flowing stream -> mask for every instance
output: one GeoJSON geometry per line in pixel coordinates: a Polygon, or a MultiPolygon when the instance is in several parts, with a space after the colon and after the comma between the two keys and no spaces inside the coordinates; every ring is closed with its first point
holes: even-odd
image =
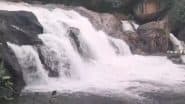
{"type": "Polygon", "coordinates": [[[39,35],[39,38],[43,40],[44,46],[39,47],[44,58],[44,62],[50,67],[51,71],[54,71],[57,75],[57,77],[49,76],[49,71],[45,69],[39,57],[38,47],[32,46],[27,45],[19,46],[15,44],[9,43],[8,44],[14,51],[18,60],[21,65],[24,78],[26,84],[25,91],[36,91],[45,92],[54,90],[71,92],[80,91],[97,93],[102,91],[106,92],[117,93],[126,93],[136,95],[139,93],[138,90],[149,91],[156,90],[160,90],[161,86],[173,86],[177,88],[182,85],[185,80],[185,71],[182,65],[178,65],[174,64],[164,56],[147,56],[133,55],[130,50],[128,45],[124,41],[108,36],[105,32],[96,30],[88,19],[75,11],[71,10],[66,10],[59,8],[48,9],[43,7],[37,6],[33,6],[23,3],[16,3],[0,2],[0,10],[7,10],[11,11],[22,10],[30,11],[34,13],[44,28],[44,33],[39,35]],[[70,30],[74,33],[71,35],[70,30]]]}

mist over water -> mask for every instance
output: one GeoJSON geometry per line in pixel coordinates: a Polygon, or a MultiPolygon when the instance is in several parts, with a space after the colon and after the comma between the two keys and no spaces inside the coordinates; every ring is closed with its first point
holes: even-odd
{"type": "Polygon", "coordinates": [[[128,45],[124,41],[108,36],[105,32],[96,30],[87,18],[82,16],[78,13],[72,10],[65,10],[60,8],[50,9],[44,8],[37,6],[32,6],[27,4],[21,3],[17,4],[11,3],[0,2],[0,10],[7,10],[11,11],[22,10],[30,11],[34,13],[44,28],[44,33],[39,35],[39,37],[43,42],[45,44],[41,47],[41,52],[44,56],[45,60],[51,68],[53,70],[57,70],[60,76],[56,77],[52,77],[48,76],[48,72],[43,66],[39,58],[39,54],[35,46],[20,46],[10,43],[7,44],[12,48],[16,55],[21,65],[24,78],[26,85],[25,90],[34,91],[51,91],[55,90],[60,91],[66,91],[73,92],[77,91],[92,92],[99,92],[104,91],[115,93],[113,92],[137,94],[137,89],[148,90],[160,90],[160,86],[157,85],[178,87],[180,85],[185,81],[185,77],[184,66],[174,64],[169,60],[165,57],[159,56],[145,56],[133,55],[130,50],[128,45]],[[71,38],[69,30],[70,31],[71,27],[79,30],[79,33],[75,35],[75,38],[71,38]],[[136,87],[134,91],[129,91],[127,90],[132,87],[136,87]],[[149,83],[156,83],[154,84],[147,84],[149,83]]]}

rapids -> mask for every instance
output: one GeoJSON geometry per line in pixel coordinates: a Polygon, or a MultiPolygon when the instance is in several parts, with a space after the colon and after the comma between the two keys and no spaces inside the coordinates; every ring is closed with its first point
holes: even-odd
{"type": "Polygon", "coordinates": [[[39,35],[39,38],[43,40],[44,45],[40,47],[45,58],[47,62],[53,70],[57,70],[60,76],[56,77],[52,77],[48,76],[48,71],[44,69],[44,68],[39,57],[39,54],[36,46],[31,46],[27,45],[19,46],[15,44],[9,43],[8,44],[15,53],[18,60],[21,65],[24,79],[26,83],[25,91],[37,91],[44,92],[51,91],[55,90],[63,92],[69,92],[82,91],[86,92],[99,93],[103,91],[110,93],[126,93],[134,95],[139,95],[139,91],[148,91],[159,90],[165,86],[172,86],[177,88],[184,84],[185,78],[185,71],[183,65],[178,65],[174,64],[164,56],[144,56],[136,55],[132,54],[130,50],[128,45],[124,41],[108,36],[105,32],[96,30],[91,23],[86,17],[82,16],[77,12],[73,10],[67,10],[60,8],[48,8],[41,6],[37,5],[33,6],[25,3],[18,3],[0,2],[0,10],[7,10],[11,11],[24,10],[33,12],[37,17],[39,21],[44,28],[44,33],[39,35]],[[72,27],[79,30],[79,34],[77,34],[75,39],[70,37],[69,29],[72,27]],[[29,70],[30,66],[34,68],[34,70],[29,70]],[[78,42],[73,40],[78,39],[78,42]]]}

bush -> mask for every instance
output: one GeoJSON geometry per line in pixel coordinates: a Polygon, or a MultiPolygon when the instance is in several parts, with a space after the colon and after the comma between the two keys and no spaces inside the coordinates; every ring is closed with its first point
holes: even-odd
{"type": "Polygon", "coordinates": [[[11,80],[11,78],[8,73],[4,66],[3,62],[1,62],[0,65],[0,93],[1,91],[0,96],[0,102],[5,101],[13,100],[13,95],[14,91],[13,88],[13,84],[11,80]]]}

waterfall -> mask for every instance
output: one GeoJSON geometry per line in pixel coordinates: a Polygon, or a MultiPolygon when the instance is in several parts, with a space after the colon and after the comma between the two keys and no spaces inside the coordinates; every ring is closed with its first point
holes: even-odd
{"type": "MultiPolygon", "coordinates": [[[[20,46],[10,43],[7,44],[12,48],[15,53],[18,60],[21,65],[24,78],[27,85],[25,90],[38,91],[51,91],[55,90],[64,91],[90,91],[94,92],[103,90],[112,92],[116,91],[121,92],[126,92],[128,88],[133,86],[139,88],[144,85],[138,81],[142,81],[160,83],[168,85],[175,86],[182,83],[185,78],[185,73],[183,69],[179,68],[179,65],[174,64],[169,60],[165,57],[159,56],[146,56],[132,55],[128,45],[124,41],[108,36],[105,32],[96,30],[91,23],[86,17],[82,16],[77,12],[72,10],[65,10],[61,8],[48,9],[40,6],[32,6],[27,4],[21,3],[17,4],[11,3],[0,2],[0,10],[7,10],[11,11],[22,10],[30,11],[34,13],[44,28],[44,33],[39,35],[39,38],[43,41],[44,45],[39,47],[26,45],[20,46]],[[48,67],[44,67],[43,63],[48,67]],[[42,57],[43,59],[39,58],[42,57]]],[[[152,89],[150,86],[148,90],[152,89]]]]}
{"type": "Polygon", "coordinates": [[[178,40],[171,32],[170,35],[170,39],[172,42],[174,46],[175,50],[183,50],[184,49],[183,44],[180,40],[178,40]]]}
{"type": "Polygon", "coordinates": [[[171,33],[170,34],[170,39],[173,44],[175,50],[173,50],[177,52],[175,53],[182,54],[180,58],[182,59],[183,63],[185,63],[185,55],[183,54],[185,50],[185,47],[184,42],[183,42],[179,40],[171,33]]]}
{"type": "Polygon", "coordinates": [[[138,29],[137,28],[140,26],[133,21],[129,21],[125,20],[120,22],[122,22],[122,27],[123,31],[125,31],[136,32],[134,31],[138,29]]]}
{"type": "Polygon", "coordinates": [[[22,70],[23,75],[24,79],[27,84],[34,84],[36,85],[40,83],[44,83],[43,84],[47,82],[47,77],[45,73],[46,73],[40,61],[37,53],[33,48],[34,47],[28,46],[20,46],[20,47],[16,45],[9,43],[7,44],[14,50],[18,60],[19,60],[19,63],[23,66],[21,67],[25,70],[22,70]]]}

